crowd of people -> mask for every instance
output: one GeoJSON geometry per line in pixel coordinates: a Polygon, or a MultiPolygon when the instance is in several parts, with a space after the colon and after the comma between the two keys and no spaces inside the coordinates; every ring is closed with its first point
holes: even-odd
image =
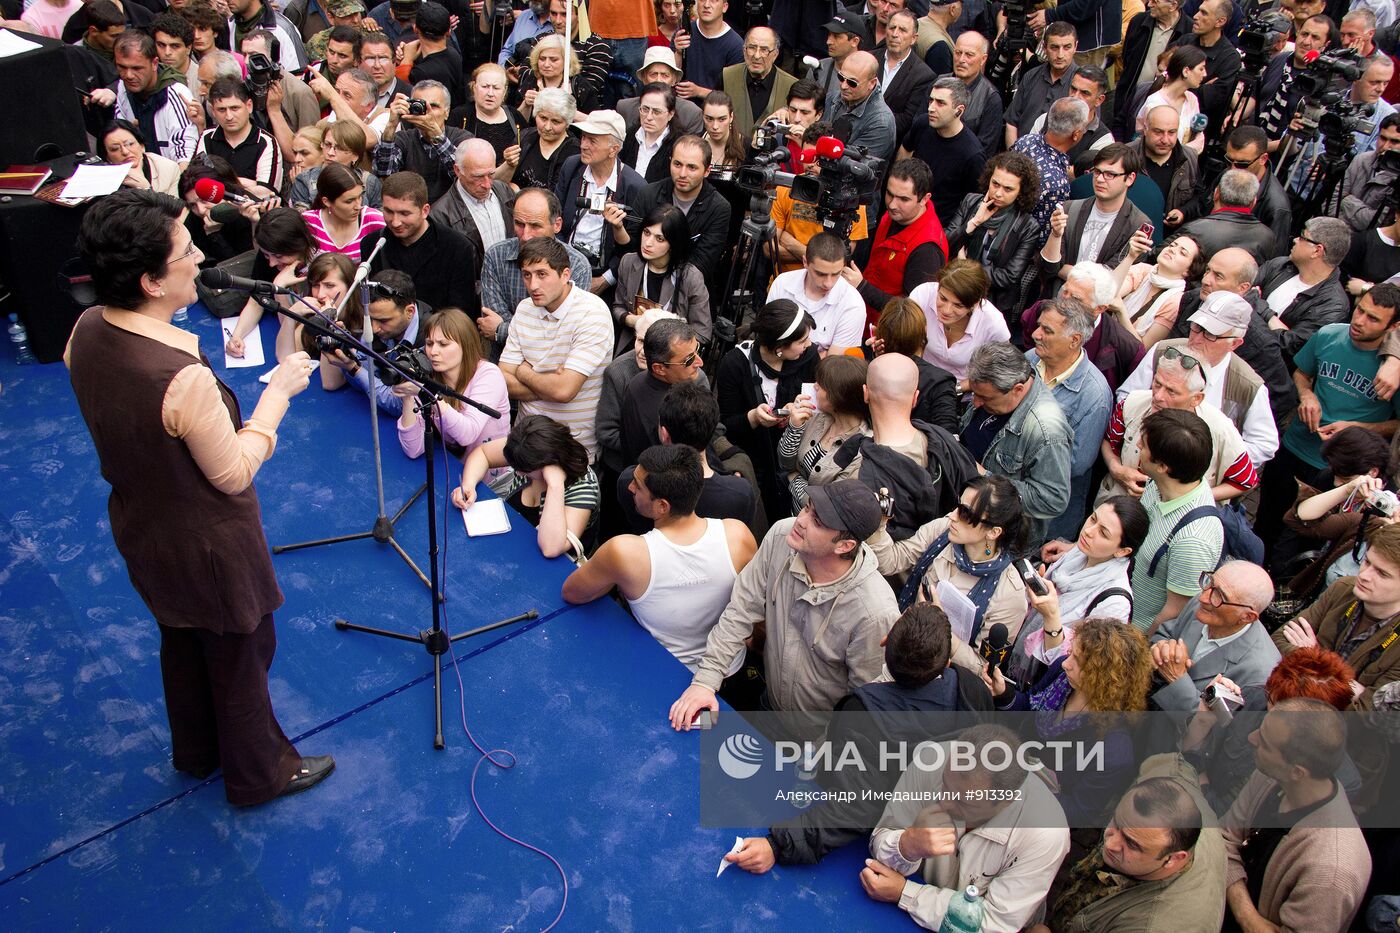
{"type": "MultiPolygon", "coordinates": [[[[953,807],[943,822],[893,804],[874,824],[863,888],[934,929],[970,880],[985,899],[983,930],[1390,930],[1400,909],[1396,834],[1358,828],[1357,815],[1394,788],[1395,769],[1375,771],[1356,713],[1400,706],[1400,458],[1400,156],[1400,32],[1394,0],[1289,0],[1238,7],[1232,0],[1088,0],[1039,6],[1023,23],[983,0],[773,1],[760,17],[721,0],[536,0],[511,11],[480,0],[328,0],[2,0],[7,25],[64,40],[95,152],[131,168],[124,184],[178,210],[184,253],[284,286],[355,334],[368,324],[377,350],[416,346],[440,382],[504,415],[494,419],[449,397],[426,409],[416,387],[284,320],[274,340],[278,361],[316,359],[322,389],[371,392],[411,458],[424,455],[426,417],[463,464],[453,503],[470,509],[486,484],[536,527],[541,553],[579,561],[562,594],[573,603],[615,595],[694,678],[668,715],[684,731],[723,700],[738,710],[1035,710],[1050,735],[1091,729],[1092,714],[1168,710],[1187,721],[1177,753],[1139,765],[1126,733],[1111,733],[1109,770],[1092,780],[1017,771],[945,778],[1018,793],[1016,804],[953,807]],[[867,198],[844,212],[795,198],[786,184],[758,199],[738,183],[758,126],[785,135],[790,170],[823,184],[819,140],[834,136],[875,174],[867,198]],[[771,218],[747,295],[734,296],[736,245],[771,218]],[[1219,691],[1263,717],[1247,732],[1212,704],[1219,691]],[[348,292],[358,262],[372,255],[369,301],[348,292]]],[[[815,860],[852,838],[777,826],[728,857],[750,872],[815,860]]],[[[223,349],[240,357],[264,310],[249,301],[223,349]]],[[[988,724],[968,733],[976,744],[1027,739],[988,724]]]]}

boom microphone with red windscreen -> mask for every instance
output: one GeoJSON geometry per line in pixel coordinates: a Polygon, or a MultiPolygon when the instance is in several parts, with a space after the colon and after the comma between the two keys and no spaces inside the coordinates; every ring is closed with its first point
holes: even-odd
{"type": "Polygon", "coordinates": [[[198,198],[202,201],[216,205],[226,201],[236,204],[254,204],[261,203],[262,199],[251,197],[246,195],[229,192],[225,184],[219,180],[205,177],[197,179],[194,185],[194,190],[198,198]]]}

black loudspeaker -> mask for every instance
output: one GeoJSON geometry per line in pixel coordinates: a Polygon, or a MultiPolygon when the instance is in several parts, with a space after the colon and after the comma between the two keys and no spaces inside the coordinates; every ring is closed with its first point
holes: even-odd
{"type": "MultiPolygon", "coordinates": [[[[70,262],[77,254],[77,237],[86,206],[64,207],[26,196],[0,197],[0,281],[11,295],[0,312],[18,314],[26,329],[31,350],[42,363],[60,361],[73,326],[83,309],[69,294],[71,287],[64,281],[75,272],[70,262]]],[[[57,179],[72,174],[75,159],[71,156],[49,162],[57,179]]]]}
{"type": "Polygon", "coordinates": [[[63,42],[23,33],[22,39],[39,44],[41,48],[0,59],[0,117],[0,165],[33,163],[39,146],[50,143],[57,145],[63,153],[75,153],[87,147],[80,100],[74,84],[63,42]]]}

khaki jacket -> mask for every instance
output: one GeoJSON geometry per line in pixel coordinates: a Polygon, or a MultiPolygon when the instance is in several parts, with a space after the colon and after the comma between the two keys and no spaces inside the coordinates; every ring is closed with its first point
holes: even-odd
{"type": "Polygon", "coordinates": [[[705,653],[692,682],[717,691],[731,663],[758,622],[766,622],[764,656],[768,698],[777,711],[831,711],[842,696],[881,677],[885,655],[880,643],[899,615],[894,593],[877,571],[875,555],[862,543],[848,572],[834,583],[813,586],[800,556],[785,541],[796,519],[787,519],[773,524],[753,559],[738,576],[730,602],[710,632],[705,653]]]}

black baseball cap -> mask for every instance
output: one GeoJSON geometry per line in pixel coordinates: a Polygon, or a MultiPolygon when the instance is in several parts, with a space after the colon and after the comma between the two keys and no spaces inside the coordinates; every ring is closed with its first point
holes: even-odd
{"type": "Polygon", "coordinates": [[[844,479],[828,485],[810,486],[808,490],[810,503],[822,525],[834,530],[847,532],[860,541],[864,541],[879,529],[882,517],[878,498],[872,490],[858,479],[844,479]]]}
{"type": "Polygon", "coordinates": [[[862,50],[869,50],[873,43],[861,15],[846,11],[837,13],[824,27],[826,31],[836,34],[841,33],[848,34],[859,38],[862,50]]]}

